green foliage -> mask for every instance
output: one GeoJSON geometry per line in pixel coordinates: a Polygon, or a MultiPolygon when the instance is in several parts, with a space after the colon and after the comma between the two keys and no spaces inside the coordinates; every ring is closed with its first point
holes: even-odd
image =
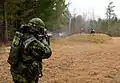
{"type": "MultiPolygon", "coordinates": [[[[15,26],[19,23],[22,23],[23,24],[28,22],[31,18],[36,17],[40,17],[45,23],[47,28],[50,29],[57,28],[61,28],[62,25],[62,28],[68,26],[68,15],[69,11],[68,11],[66,3],[65,5],[65,0],[7,0],[7,13],[6,11],[7,15],[8,27],[9,39],[11,40],[13,36],[15,31],[18,27],[19,26],[15,26]]],[[[4,17],[3,12],[4,12],[3,7],[3,3],[0,8],[0,18],[3,22],[4,21],[4,17]]]]}

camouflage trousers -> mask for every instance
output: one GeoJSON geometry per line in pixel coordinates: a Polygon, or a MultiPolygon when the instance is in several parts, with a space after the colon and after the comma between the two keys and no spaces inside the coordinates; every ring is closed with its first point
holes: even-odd
{"type": "Polygon", "coordinates": [[[11,72],[14,83],[38,83],[38,80],[41,76],[42,78],[42,66],[41,65],[37,65],[29,64],[30,65],[26,65],[26,67],[23,67],[22,65],[22,68],[20,64],[20,67],[11,67],[11,72]]]}
{"type": "Polygon", "coordinates": [[[12,73],[13,82],[16,83],[38,83],[39,77],[29,78],[25,75],[23,74],[17,74],[13,72],[12,73]]]}

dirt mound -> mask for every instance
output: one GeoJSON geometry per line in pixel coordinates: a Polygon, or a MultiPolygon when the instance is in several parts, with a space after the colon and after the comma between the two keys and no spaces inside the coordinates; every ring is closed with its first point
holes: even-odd
{"type": "Polygon", "coordinates": [[[105,43],[112,38],[107,35],[103,34],[77,34],[79,35],[74,35],[67,37],[63,39],[59,39],[52,42],[65,43],[69,42],[67,41],[76,43],[78,42],[80,42],[83,43],[81,42],[88,43],[105,43]]]}

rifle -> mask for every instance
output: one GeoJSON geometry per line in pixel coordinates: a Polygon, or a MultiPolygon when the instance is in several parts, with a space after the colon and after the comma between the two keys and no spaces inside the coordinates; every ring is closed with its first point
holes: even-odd
{"type": "Polygon", "coordinates": [[[44,28],[43,33],[38,35],[39,39],[39,40],[46,39],[46,40],[48,43],[49,46],[50,44],[50,37],[53,35],[48,34],[47,29],[45,29],[44,28]]]}

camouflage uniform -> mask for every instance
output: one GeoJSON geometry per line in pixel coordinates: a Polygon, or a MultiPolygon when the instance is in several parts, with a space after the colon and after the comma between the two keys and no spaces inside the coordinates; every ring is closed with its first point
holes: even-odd
{"type": "MultiPolygon", "coordinates": [[[[15,59],[14,57],[14,59],[10,58],[14,56],[12,55],[9,55],[8,62],[11,66],[11,69],[10,69],[13,79],[14,83],[38,83],[38,78],[42,76],[42,59],[46,59],[50,57],[52,53],[50,48],[46,40],[44,39],[40,40],[36,38],[33,34],[29,33],[26,33],[26,32],[23,34],[19,32],[16,33],[18,34],[22,34],[22,37],[21,44],[19,44],[18,43],[20,39],[18,37],[21,35],[15,35],[14,39],[13,40],[10,52],[12,54],[14,54],[15,59]],[[20,45],[20,52],[19,50],[18,54],[15,54],[16,51],[17,53],[15,46],[17,47],[18,44],[18,46],[20,45]],[[15,55],[19,55],[20,56],[15,56],[15,55]]],[[[35,22],[36,20],[36,22],[40,20],[39,18],[35,18],[30,22],[35,22]]],[[[38,29],[35,28],[31,30],[33,30],[34,31],[38,29]]],[[[37,23],[41,25],[41,20],[40,23],[37,23]]],[[[29,25],[33,27],[33,25],[29,25]]],[[[43,25],[42,28],[44,27],[43,25]]]]}

